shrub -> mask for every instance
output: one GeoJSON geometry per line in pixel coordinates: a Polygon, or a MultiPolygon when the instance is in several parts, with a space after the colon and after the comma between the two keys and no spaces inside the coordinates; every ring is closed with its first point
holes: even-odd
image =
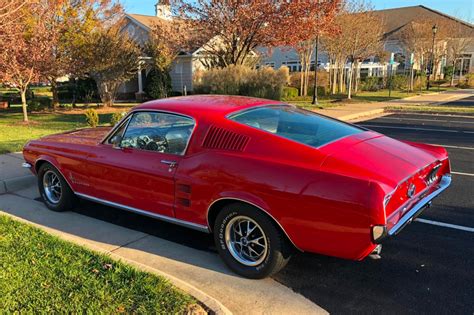
{"type": "Polygon", "coordinates": [[[153,69],[146,78],[145,85],[145,91],[148,97],[154,99],[167,98],[172,89],[171,84],[171,79],[170,75],[168,71],[161,71],[158,69],[153,69]]]}
{"type": "Polygon", "coordinates": [[[89,109],[85,111],[86,121],[89,126],[93,128],[97,127],[97,126],[99,123],[99,116],[96,110],[94,109],[89,109]]]}
{"type": "Polygon", "coordinates": [[[42,106],[40,102],[37,100],[31,100],[27,102],[28,108],[28,110],[33,111],[31,112],[36,111],[34,112],[42,110],[42,106]]]}
{"type": "Polygon", "coordinates": [[[282,91],[282,98],[287,99],[291,99],[295,98],[299,96],[299,91],[297,88],[293,87],[284,87],[282,91]]]}
{"type": "Polygon", "coordinates": [[[470,88],[474,87],[474,74],[472,73],[470,73],[465,76],[464,80],[460,81],[458,85],[458,87],[463,88],[470,88]]]}
{"type": "Polygon", "coordinates": [[[363,81],[361,83],[361,90],[366,91],[376,91],[380,90],[381,86],[380,78],[376,77],[368,77],[363,81]]]}
{"type": "Polygon", "coordinates": [[[28,108],[31,111],[41,111],[51,107],[52,102],[51,99],[47,98],[38,98],[30,100],[27,102],[28,108]]]}
{"type": "Polygon", "coordinates": [[[232,66],[221,69],[212,69],[208,71],[197,74],[194,79],[194,92],[201,94],[216,94],[241,95],[274,99],[281,99],[283,92],[283,87],[288,83],[289,77],[289,72],[287,67],[283,67],[277,70],[267,67],[256,70],[245,66],[232,66]]]}
{"type": "MultiPolygon", "coordinates": [[[[408,88],[408,77],[403,75],[393,75],[391,79],[391,85],[393,90],[403,90],[408,88]]],[[[390,85],[390,80],[389,83],[390,85]]]]}
{"type": "Polygon", "coordinates": [[[111,117],[111,118],[110,122],[112,126],[115,126],[126,114],[126,112],[124,111],[122,112],[115,112],[111,117]]]}
{"type": "MultiPolygon", "coordinates": [[[[323,70],[318,70],[318,87],[325,87],[325,88],[329,86],[329,74],[327,71],[323,70]]],[[[300,88],[300,72],[292,72],[290,75],[290,81],[289,85],[293,87],[300,88]]],[[[310,71],[309,75],[309,79],[308,94],[313,92],[312,91],[314,83],[314,71],[310,71]]]]}

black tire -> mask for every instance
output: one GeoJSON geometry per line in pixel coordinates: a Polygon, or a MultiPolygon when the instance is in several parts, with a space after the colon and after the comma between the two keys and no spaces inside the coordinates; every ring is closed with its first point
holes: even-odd
{"type": "MultiPolygon", "coordinates": [[[[223,260],[229,268],[238,274],[246,278],[259,279],[267,277],[275,274],[285,267],[289,260],[294,249],[279,227],[264,213],[259,209],[247,204],[237,202],[226,206],[218,213],[214,226],[214,238],[218,252],[223,260]],[[252,262],[259,264],[253,266],[247,265],[239,261],[234,255],[242,256],[242,249],[239,254],[236,250],[229,249],[229,247],[240,248],[228,243],[229,237],[226,238],[226,231],[233,232],[232,228],[240,219],[245,226],[245,218],[249,218],[257,224],[264,234],[266,241],[267,250],[265,255],[262,254],[261,258],[252,262]]],[[[243,244],[242,238],[238,241],[243,244]]],[[[246,248],[254,245],[250,244],[246,248]]],[[[248,242],[246,237],[245,244],[248,242]]],[[[239,230],[243,234],[242,229],[239,230]]]]}
{"type": "Polygon", "coordinates": [[[44,163],[39,169],[37,178],[39,191],[44,203],[50,210],[58,212],[62,212],[67,211],[72,209],[75,201],[76,197],[66,181],[58,170],[53,166],[49,163],[44,163]],[[47,174],[52,174],[56,175],[60,183],[61,191],[60,196],[55,203],[48,195],[45,189],[44,178],[47,174]]]}

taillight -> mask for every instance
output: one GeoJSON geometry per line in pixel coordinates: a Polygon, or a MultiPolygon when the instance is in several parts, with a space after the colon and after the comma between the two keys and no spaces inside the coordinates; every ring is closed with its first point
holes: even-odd
{"type": "Polygon", "coordinates": [[[438,178],[438,172],[441,166],[441,164],[438,164],[431,170],[425,178],[425,181],[428,186],[434,183],[438,178]]]}

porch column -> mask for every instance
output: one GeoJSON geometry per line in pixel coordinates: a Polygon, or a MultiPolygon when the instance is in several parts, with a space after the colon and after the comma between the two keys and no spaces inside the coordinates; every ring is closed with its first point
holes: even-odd
{"type": "Polygon", "coordinates": [[[143,83],[142,74],[141,63],[138,68],[138,94],[143,94],[143,83]]]}

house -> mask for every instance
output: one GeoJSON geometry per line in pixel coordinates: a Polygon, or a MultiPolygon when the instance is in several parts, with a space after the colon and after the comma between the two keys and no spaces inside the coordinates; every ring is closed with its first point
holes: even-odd
{"type": "MultiPolygon", "coordinates": [[[[473,36],[474,32],[473,25],[427,7],[421,5],[416,6],[374,11],[384,20],[384,49],[393,54],[394,63],[390,64],[384,62],[380,62],[375,56],[362,61],[361,76],[385,76],[389,71],[395,71],[399,73],[407,72],[410,67],[409,63],[411,52],[407,51],[401,41],[400,36],[405,28],[418,21],[443,21],[447,23],[457,23],[464,28],[466,36],[473,36]]],[[[193,77],[196,72],[205,68],[205,47],[196,47],[189,51],[182,51],[173,63],[170,72],[173,91],[184,94],[193,91],[193,77]]],[[[170,0],[159,0],[155,6],[155,15],[126,14],[123,30],[125,31],[140,44],[144,44],[148,39],[150,33],[155,23],[161,19],[172,21],[170,0]]],[[[277,47],[272,49],[270,55],[267,48],[261,48],[257,50],[262,57],[261,65],[272,67],[276,69],[286,65],[291,71],[301,71],[301,66],[297,53],[290,47],[277,47]]],[[[146,76],[151,69],[147,64],[148,59],[145,55],[142,59],[142,68],[137,72],[137,77],[123,84],[119,92],[126,94],[135,94],[139,100],[144,93],[144,85],[146,76]]],[[[474,44],[458,56],[456,67],[456,76],[461,77],[468,73],[474,72],[474,44]]],[[[318,67],[329,70],[329,57],[324,51],[320,51],[317,62],[318,67]]],[[[443,66],[447,63],[444,57],[437,68],[437,75],[442,76],[443,66]]],[[[315,60],[313,55],[312,68],[314,69],[315,60]]],[[[414,68],[419,69],[420,65],[415,63],[414,68]]]]}
{"type": "MultiPolygon", "coordinates": [[[[363,61],[361,69],[361,76],[382,76],[387,73],[389,67],[393,67],[393,70],[402,73],[409,70],[411,53],[405,49],[400,37],[404,30],[412,23],[428,21],[434,21],[448,23],[456,23],[462,27],[465,32],[466,36],[474,37],[474,27],[473,25],[422,5],[417,6],[374,11],[380,17],[384,23],[384,49],[388,52],[393,54],[394,63],[391,65],[379,62],[375,57],[369,58],[363,61]]],[[[271,54],[266,56],[262,61],[262,65],[278,68],[282,66],[288,66],[291,71],[297,71],[301,70],[301,65],[297,53],[290,47],[279,47],[272,50],[271,54]]],[[[456,74],[458,77],[474,71],[474,43],[458,56],[458,60],[456,64],[456,74]]],[[[324,51],[320,51],[317,62],[318,66],[327,70],[329,66],[329,57],[324,51]]],[[[446,59],[442,58],[438,67],[438,75],[442,75],[442,68],[446,63],[446,59]]],[[[420,65],[415,63],[415,69],[419,69],[420,65]]],[[[314,55],[311,65],[314,67],[314,55]]],[[[267,50],[262,48],[261,51],[263,53],[267,50]]]]}
{"type": "MultiPolygon", "coordinates": [[[[181,51],[173,63],[170,72],[173,91],[184,94],[193,90],[193,76],[196,71],[205,68],[201,61],[203,57],[203,47],[196,47],[189,51],[181,51]]],[[[142,45],[146,43],[155,24],[161,19],[168,20],[172,20],[171,5],[169,0],[159,0],[155,6],[155,15],[126,14],[123,29],[138,43],[142,45]]],[[[144,92],[146,76],[152,68],[148,65],[149,61],[147,56],[141,57],[141,68],[138,70],[137,77],[123,84],[119,91],[122,94],[136,94],[136,98],[139,99],[143,96],[144,92]]]]}

